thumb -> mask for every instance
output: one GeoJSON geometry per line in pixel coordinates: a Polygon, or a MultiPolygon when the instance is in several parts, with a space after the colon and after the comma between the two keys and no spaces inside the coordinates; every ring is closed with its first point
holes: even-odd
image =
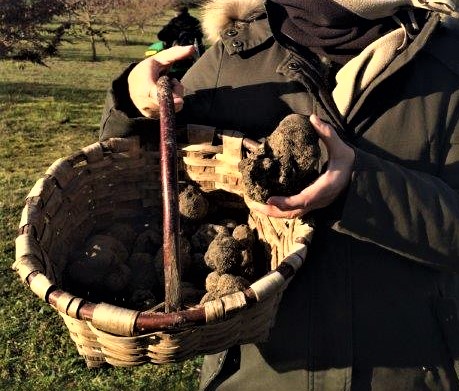
{"type": "Polygon", "coordinates": [[[332,136],[334,132],[332,126],[325,122],[320,119],[317,115],[313,114],[310,117],[310,122],[311,122],[320,138],[324,141],[329,140],[332,136]]]}
{"type": "Polygon", "coordinates": [[[162,65],[167,66],[171,65],[176,61],[185,59],[191,57],[195,53],[195,49],[193,45],[189,45],[187,46],[174,46],[168,49],[163,50],[152,57],[155,61],[162,65]]]}
{"type": "Polygon", "coordinates": [[[300,208],[304,209],[307,205],[305,194],[301,193],[294,195],[286,197],[278,196],[272,196],[267,200],[267,204],[274,206],[283,211],[293,210],[300,208]]]}

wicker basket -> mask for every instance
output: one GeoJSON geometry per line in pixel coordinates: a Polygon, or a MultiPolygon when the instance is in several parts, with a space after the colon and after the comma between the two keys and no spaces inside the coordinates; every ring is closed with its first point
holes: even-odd
{"type": "MultiPolygon", "coordinates": [[[[106,363],[116,366],[131,366],[147,362],[158,363],[178,362],[197,355],[216,353],[237,344],[251,343],[266,340],[273,323],[282,292],[304,261],[313,229],[298,220],[273,219],[248,212],[248,224],[257,231],[259,239],[269,244],[272,256],[270,272],[246,289],[203,304],[198,304],[171,314],[152,310],[142,312],[104,303],[92,303],[65,290],[62,276],[71,251],[82,244],[88,235],[100,226],[119,220],[137,222],[148,217],[161,215],[160,159],[158,150],[150,150],[141,146],[136,137],[91,144],[70,157],[57,160],[37,182],[28,195],[23,211],[16,243],[16,260],[13,267],[33,292],[56,309],[63,318],[73,341],[89,367],[98,367],[106,363]]],[[[243,191],[237,166],[243,152],[243,136],[236,132],[223,132],[218,139],[214,128],[190,126],[179,133],[179,178],[196,181],[222,210],[229,208],[244,208],[243,191]],[[221,140],[215,145],[215,139],[221,140]]]]}

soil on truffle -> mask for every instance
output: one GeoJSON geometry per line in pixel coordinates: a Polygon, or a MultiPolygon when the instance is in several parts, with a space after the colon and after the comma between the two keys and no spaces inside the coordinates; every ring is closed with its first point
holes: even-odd
{"type": "Polygon", "coordinates": [[[242,248],[239,242],[231,236],[222,234],[216,236],[209,246],[204,256],[205,263],[212,269],[216,270],[220,275],[222,274],[236,272],[242,262],[242,254],[241,252],[242,248]]]}
{"type": "Polygon", "coordinates": [[[188,185],[179,193],[179,209],[180,215],[184,218],[194,221],[201,220],[207,215],[208,209],[208,201],[199,189],[198,187],[192,185],[188,185]]]}
{"type": "Polygon", "coordinates": [[[266,203],[269,197],[276,195],[284,196],[297,194],[315,180],[318,176],[318,171],[320,152],[317,134],[307,116],[296,114],[290,114],[281,121],[277,127],[256,152],[252,152],[239,163],[239,167],[247,196],[255,201],[266,203]]]}

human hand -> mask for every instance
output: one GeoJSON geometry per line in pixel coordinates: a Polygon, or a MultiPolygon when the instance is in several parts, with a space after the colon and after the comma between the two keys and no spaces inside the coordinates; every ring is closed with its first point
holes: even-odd
{"type": "Polygon", "coordinates": [[[343,141],[338,135],[332,126],[322,121],[315,115],[311,115],[310,120],[320,138],[324,143],[327,150],[329,159],[326,171],[313,183],[298,194],[286,197],[278,196],[273,196],[268,199],[266,204],[259,203],[252,200],[246,199],[248,207],[269,216],[285,218],[293,218],[301,216],[313,210],[325,207],[331,204],[348,185],[351,177],[355,156],[354,150],[343,141]]]}
{"type": "MultiPolygon", "coordinates": [[[[192,44],[189,46],[175,46],[164,50],[154,55],[143,60],[133,68],[128,77],[129,93],[132,101],[139,111],[146,117],[155,118],[159,118],[159,105],[157,97],[157,90],[156,83],[159,77],[167,72],[174,62],[185,59],[193,55],[195,50],[192,44]]],[[[177,112],[181,110],[183,106],[183,87],[177,79],[172,79],[172,92],[175,111],[177,112]]]]}

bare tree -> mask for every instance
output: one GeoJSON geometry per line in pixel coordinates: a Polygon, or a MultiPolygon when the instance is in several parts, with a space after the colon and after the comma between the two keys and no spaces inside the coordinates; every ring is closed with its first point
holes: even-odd
{"type": "Polygon", "coordinates": [[[135,1],[123,0],[112,0],[112,6],[108,15],[109,20],[111,25],[115,28],[122,34],[124,43],[127,45],[128,43],[128,29],[132,26],[134,22],[131,18],[136,15],[132,10],[132,3],[135,3],[135,1]]]}
{"type": "Polygon", "coordinates": [[[89,36],[91,48],[92,60],[97,61],[97,42],[102,42],[107,47],[109,47],[106,38],[107,31],[105,27],[105,19],[107,14],[111,9],[113,3],[109,0],[65,0],[71,13],[71,18],[73,19],[74,27],[79,28],[83,34],[89,36]]]}
{"type": "Polygon", "coordinates": [[[112,0],[112,6],[108,16],[111,25],[117,29],[122,34],[125,45],[129,43],[128,32],[134,27],[139,28],[143,35],[146,26],[154,20],[164,14],[167,9],[170,8],[174,1],[172,0],[112,0]]]}
{"type": "Polygon", "coordinates": [[[66,6],[64,0],[0,0],[0,58],[4,59],[8,58],[31,61],[43,64],[44,57],[55,54],[59,45],[63,38],[64,32],[70,25],[66,22],[60,23],[57,28],[52,28],[48,27],[48,23],[52,21],[55,16],[61,15],[66,11],[66,6]]]}
{"type": "Polygon", "coordinates": [[[172,7],[175,3],[174,0],[135,0],[135,6],[137,9],[135,20],[136,25],[144,34],[145,27],[150,24],[154,22],[159,18],[164,15],[166,11],[172,7]]]}

